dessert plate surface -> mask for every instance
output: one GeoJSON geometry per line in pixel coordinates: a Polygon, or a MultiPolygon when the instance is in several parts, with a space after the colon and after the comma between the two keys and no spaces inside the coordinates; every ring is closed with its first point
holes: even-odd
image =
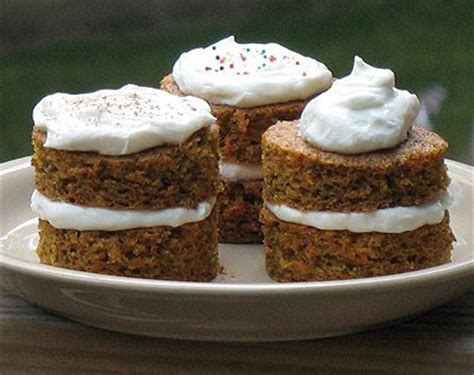
{"type": "Polygon", "coordinates": [[[40,264],[34,250],[37,238],[35,217],[29,208],[29,201],[33,188],[33,173],[28,157],[1,164],[1,216],[0,285],[32,303],[57,314],[85,324],[106,329],[148,336],[202,340],[231,341],[273,341],[318,338],[360,331],[380,326],[424,312],[465,293],[474,286],[473,233],[473,167],[447,160],[452,183],[451,188],[454,200],[450,209],[452,226],[457,239],[451,263],[425,270],[387,276],[345,281],[290,283],[275,283],[265,274],[262,247],[258,245],[220,245],[219,251],[224,270],[212,283],[180,282],[138,279],[101,275],[63,269],[40,264]]]}

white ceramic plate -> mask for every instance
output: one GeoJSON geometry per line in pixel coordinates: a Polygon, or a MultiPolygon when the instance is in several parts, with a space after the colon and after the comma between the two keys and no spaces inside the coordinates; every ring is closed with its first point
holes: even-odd
{"type": "Polygon", "coordinates": [[[27,157],[1,165],[1,189],[2,209],[0,279],[1,284],[30,302],[58,314],[86,324],[107,329],[143,335],[173,338],[231,341],[263,341],[305,339],[332,336],[368,329],[421,313],[458,296],[467,291],[474,285],[473,234],[473,168],[456,162],[448,161],[455,201],[451,208],[452,226],[457,238],[452,263],[425,270],[389,276],[343,281],[292,283],[274,283],[265,274],[262,246],[220,245],[220,256],[226,272],[212,283],[179,282],[135,279],[94,274],[57,268],[40,264],[34,252],[36,240],[36,221],[29,207],[29,199],[33,189],[33,172],[27,157]]]}

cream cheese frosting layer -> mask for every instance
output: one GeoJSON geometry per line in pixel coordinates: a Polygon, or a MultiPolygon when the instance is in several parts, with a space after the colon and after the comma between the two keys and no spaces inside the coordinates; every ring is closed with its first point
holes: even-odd
{"type": "Polygon", "coordinates": [[[124,155],[142,151],[149,148],[169,144],[180,144],[187,140],[192,134],[204,127],[208,126],[215,120],[207,103],[200,99],[192,97],[178,97],[161,90],[133,85],[128,85],[116,90],[100,90],[95,92],[75,95],[62,93],[57,93],[43,98],[35,107],[33,111],[34,127],[46,131],[47,137],[44,146],[69,151],[90,151],[108,155],[124,155]]]}
{"type": "Polygon", "coordinates": [[[207,47],[194,49],[181,55],[173,66],[173,77],[182,92],[188,95],[194,95],[216,104],[230,105],[240,107],[251,107],[268,104],[285,102],[301,99],[305,99],[328,88],[332,82],[332,74],[325,65],[311,58],[303,56],[276,43],[262,44],[253,43],[241,44],[236,42],[235,38],[231,36],[207,47]]]}
{"type": "Polygon", "coordinates": [[[364,213],[356,212],[346,213],[323,211],[303,211],[283,205],[277,205],[266,202],[266,206],[278,219],[289,222],[313,227],[322,230],[345,230],[357,233],[369,232],[392,233],[400,233],[408,231],[412,231],[425,225],[431,225],[439,223],[443,220],[445,214],[445,210],[448,205],[449,197],[440,201],[419,206],[395,207],[381,209],[371,212],[364,213]]]}
{"type": "Polygon", "coordinates": [[[261,165],[249,164],[245,163],[227,162],[219,162],[219,169],[222,179],[227,180],[252,180],[263,179],[263,170],[261,165]]]}
{"type": "Polygon", "coordinates": [[[416,117],[420,107],[417,97],[407,91],[396,89],[394,73],[388,69],[379,69],[366,64],[360,57],[355,56],[353,69],[350,75],[334,82],[330,89],[309,102],[303,111],[300,123],[300,133],[303,139],[315,146],[324,150],[347,154],[357,154],[396,146],[407,138],[407,133],[416,117]]]}
{"type": "Polygon", "coordinates": [[[53,201],[36,190],[34,190],[31,200],[31,209],[42,219],[47,220],[53,227],[61,229],[71,229],[83,231],[89,230],[112,231],[159,226],[166,226],[177,227],[187,223],[197,222],[203,220],[210,215],[217,199],[213,198],[206,202],[200,202],[196,209],[191,209],[178,207],[154,211],[138,210],[119,210],[103,208],[87,207],[59,201],[53,201]]]}

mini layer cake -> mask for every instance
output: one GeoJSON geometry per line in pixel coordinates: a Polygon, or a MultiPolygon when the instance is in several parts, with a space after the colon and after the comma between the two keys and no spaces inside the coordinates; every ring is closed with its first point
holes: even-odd
{"type": "Polygon", "coordinates": [[[161,88],[176,95],[190,94],[201,98],[209,102],[220,129],[219,151],[221,176],[224,184],[224,191],[219,198],[219,236],[221,242],[244,243],[262,242],[262,235],[258,218],[262,203],[261,136],[271,125],[281,120],[293,120],[299,118],[304,107],[311,98],[328,88],[332,82],[332,74],[323,64],[289,50],[277,44],[240,44],[235,42],[233,36],[205,48],[199,48],[181,55],[174,66],[173,73],[162,80],[161,88]]]}
{"type": "Polygon", "coordinates": [[[218,130],[208,104],[198,98],[188,97],[180,98],[157,89],[128,85],[118,90],[104,90],[81,95],[56,94],[43,98],[33,111],[34,124],[33,137],[34,152],[32,163],[35,169],[35,191],[32,198],[32,208],[40,218],[39,225],[40,237],[37,253],[42,263],[78,270],[124,276],[191,281],[209,281],[215,277],[219,269],[217,250],[217,210],[213,207],[221,189],[217,152],[218,130]]]}
{"type": "Polygon", "coordinates": [[[264,204],[261,215],[263,225],[266,265],[268,274],[277,281],[299,281],[345,279],[392,274],[425,268],[449,262],[453,238],[445,205],[446,192],[449,182],[444,159],[448,144],[436,134],[411,126],[419,107],[418,101],[414,95],[394,88],[394,80],[392,71],[372,68],[356,57],[353,73],[347,77],[335,82],[332,88],[308,104],[300,121],[281,122],[271,127],[263,136],[264,204]]]}

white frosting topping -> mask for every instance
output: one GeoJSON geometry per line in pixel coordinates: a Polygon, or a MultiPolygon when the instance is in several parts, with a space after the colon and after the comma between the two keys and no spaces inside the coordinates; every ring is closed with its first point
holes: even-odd
{"type": "Polygon", "coordinates": [[[243,107],[250,107],[307,98],[328,88],[332,82],[332,74],[325,65],[311,58],[303,56],[275,43],[263,44],[238,44],[232,36],[205,48],[198,48],[182,54],[176,62],[173,68],[173,78],[183,93],[200,97],[216,104],[222,104],[243,107]]]}
{"type": "Polygon", "coordinates": [[[227,180],[252,180],[263,179],[263,170],[261,165],[255,164],[251,164],[231,162],[219,162],[219,169],[222,179],[227,180]]]}
{"type": "Polygon", "coordinates": [[[267,207],[278,219],[289,222],[314,227],[323,230],[346,230],[357,233],[368,232],[395,233],[401,233],[407,231],[412,231],[422,226],[440,223],[444,217],[446,208],[449,203],[449,197],[440,201],[419,206],[397,207],[385,208],[366,213],[358,212],[343,213],[339,212],[319,211],[303,211],[283,205],[278,205],[266,203],[267,207]]]}
{"type": "Polygon", "coordinates": [[[209,105],[203,100],[192,97],[178,97],[161,90],[133,85],[127,85],[117,90],[102,90],[90,93],[73,95],[62,93],[57,93],[43,98],[33,110],[34,126],[47,132],[45,147],[71,151],[91,151],[109,155],[123,155],[138,152],[149,148],[166,144],[180,144],[201,128],[208,126],[214,120],[209,105]]]}
{"type": "Polygon", "coordinates": [[[404,141],[407,137],[407,133],[418,113],[420,104],[416,96],[407,91],[395,89],[395,75],[391,70],[375,68],[367,64],[359,57],[355,56],[353,69],[350,75],[334,82],[331,88],[308,103],[302,114],[300,125],[300,133],[303,139],[315,146],[324,150],[347,154],[355,154],[393,147],[404,141]]]}
{"type": "Polygon", "coordinates": [[[113,231],[147,227],[164,226],[178,227],[184,224],[203,220],[211,213],[215,203],[215,197],[207,202],[200,202],[196,209],[180,208],[169,208],[155,211],[137,210],[118,210],[105,208],[87,207],[59,201],[54,201],[34,190],[31,200],[31,208],[40,218],[48,221],[52,226],[62,229],[113,231]]]}

